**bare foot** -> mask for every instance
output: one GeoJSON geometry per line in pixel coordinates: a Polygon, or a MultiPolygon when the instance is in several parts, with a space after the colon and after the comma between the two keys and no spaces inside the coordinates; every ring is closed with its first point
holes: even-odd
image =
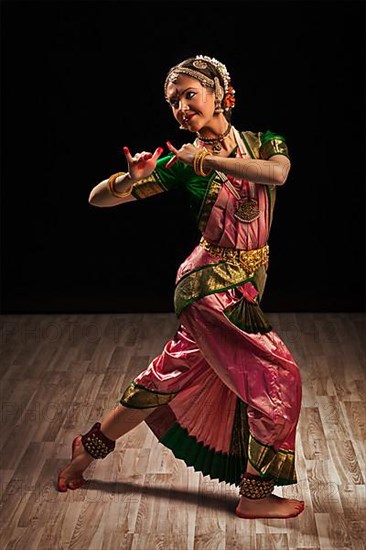
{"type": "Polygon", "coordinates": [[[252,499],[242,496],[236,509],[236,513],[239,517],[248,519],[263,518],[286,518],[295,517],[301,513],[304,509],[304,501],[284,498],[271,494],[266,497],[261,499],[252,499]]]}
{"type": "Polygon", "coordinates": [[[69,464],[61,470],[58,476],[58,490],[61,492],[66,492],[68,488],[72,490],[79,488],[86,482],[82,475],[84,471],[94,459],[86,451],[81,441],[81,434],[74,439],[72,446],[72,458],[69,464]]]}

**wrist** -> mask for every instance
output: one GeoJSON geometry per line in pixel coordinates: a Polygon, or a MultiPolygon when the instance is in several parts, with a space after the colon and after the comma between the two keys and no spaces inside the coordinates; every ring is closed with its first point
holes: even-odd
{"type": "Polygon", "coordinates": [[[132,185],[138,181],[137,179],[131,177],[128,171],[127,173],[121,173],[115,180],[114,186],[117,191],[119,191],[123,192],[128,187],[132,185]]]}
{"type": "Polygon", "coordinates": [[[216,158],[214,155],[210,154],[204,157],[202,165],[204,171],[207,172],[212,171],[210,170],[214,169],[215,162],[214,162],[216,158]]]}
{"type": "Polygon", "coordinates": [[[110,194],[118,198],[123,198],[128,196],[131,194],[135,180],[131,179],[128,173],[118,172],[119,173],[112,174],[107,181],[107,186],[110,194]]]}
{"type": "Polygon", "coordinates": [[[205,165],[205,161],[207,157],[212,155],[206,150],[204,149],[199,149],[195,155],[194,159],[193,160],[193,168],[195,173],[199,176],[203,177],[207,177],[211,172],[211,168],[210,168],[205,165]]]}

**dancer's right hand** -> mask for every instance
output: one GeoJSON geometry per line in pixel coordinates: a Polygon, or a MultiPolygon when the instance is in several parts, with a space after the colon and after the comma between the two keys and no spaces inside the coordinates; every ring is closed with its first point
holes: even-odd
{"type": "Polygon", "coordinates": [[[147,177],[152,173],[156,166],[156,162],[162,153],[164,149],[162,147],[158,147],[153,154],[149,152],[144,151],[140,153],[136,153],[133,157],[131,154],[129,149],[126,145],[123,149],[128,165],[128,171],[131,178],[137,180],[147,177]]]}

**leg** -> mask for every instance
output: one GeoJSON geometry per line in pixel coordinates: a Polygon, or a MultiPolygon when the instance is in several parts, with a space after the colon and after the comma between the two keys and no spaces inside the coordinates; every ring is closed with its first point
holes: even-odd
{"type": "MultiPolygon", "coordinates": [[[[114,441],[134,428],[156,409],[152,408],[146,409],[130,409],[118,404],[114,410],[110,412],[102,419],[100,430],[108,439],[114,441]]],[[[81,440],[82,436],[78,435],[74,440],[72,446],[72,458],[69,464],[59,473],[58,482],[58,490],[64,493],[68,489],[75,489],[86,483],[82,476],[84,471],[91,463],[94,459],[86,450],[83,445],[81,440]]]]}
{"type": "MultiPolygon", "coordinates": [[[[109,412],[102,420],[100,424],[100,432],[111,442],[115,441],[120,437],[135,427],[155,411],[158,406],[170,401],[181,388],[189,384],[202,360],[199,350],[194,348],[195,343],[190,339],[184,328],[180,327],[174,338],[167,343],[162,354],[156,357],[144,371],[135,377],[135,381],[151,390],[144,392],[141,386],[131,391],[127,388],[120,402],[113,411],[109,412]],[[164,393],[159,395],[158,389],[164,393]]],[[[75,489],[86,483],[81,475],[94,459],[85,448],[82,441],[82,436],[80,435],[74,438],[72,445],[72,458],[70,463],[59,473],[58,488],[61,492],[70,489],[75,489]]]]}
{"type": "Polygon", "coordinates": [[[293,483],[296,476],[292,475],[290,467],[284,469],[280,454],[284,451],[290,457],[287,465],[291,465],[291,452],[294,457],[296,426],[300,412],[301,400],[301,380],[299,370],[291,354],[279,337],[273,330],[263,333],[241,329],[233,325],[223,312],[233,298],[237,299],[234,293],[217,294],[210,295],[191,305],[182,314],[183,321],[192,334],[212,368],[228,387],[246,403],[250,433],[254,436],[249,439],[248,455],[252,463],[248,463],[246,471],[240,484],[241,499],[235,513],[240,517],[293,517],[303,511],[303,501],[292,499],[284,499],[272,494],[276,477],[293,483]]]}
{"type": "MultiPolygon", "coordinates": [[[[301,513],[304,509],[304,501],[295,499],[282,498],[273,494],[269,494],[261,498],[250,498],[251,490],[245,486],[245,480],[240,490],[241,497],[238,505],[236,509],[236,516],[247,519],[266,518],[286,518],[295,517],[301,513]]],[[[263,480],[258,477],[258,471],[254,469],[248,461],[245,477],[248,479],[254,479],[256,484],[263,485],[263,480]]],[[[271,490],[269,487],[268,492],[271,490]]]]}

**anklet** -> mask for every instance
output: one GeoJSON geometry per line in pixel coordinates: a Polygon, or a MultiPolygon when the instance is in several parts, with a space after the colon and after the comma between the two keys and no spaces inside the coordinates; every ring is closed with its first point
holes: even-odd
{"type": "Polygon", "coordinates": [[[83,435],[81,440],[85,449],[93,458],[98,459],[104,459],[108,454],[114,450],[115,446],[115,441],[111,440],[104,435],[100,430],[101,423],[97,422],[85,435],[83,435]]]}
{"type": "Polygon", "coordinates": [[[274,478],[265,479],[250,473],[246,472],[240,476],[241,480],[239,486],[239,494],[248,498],[253,499],[259,499],[264,498],[270,494],[271,494],[274,488],[274,478]]]}

